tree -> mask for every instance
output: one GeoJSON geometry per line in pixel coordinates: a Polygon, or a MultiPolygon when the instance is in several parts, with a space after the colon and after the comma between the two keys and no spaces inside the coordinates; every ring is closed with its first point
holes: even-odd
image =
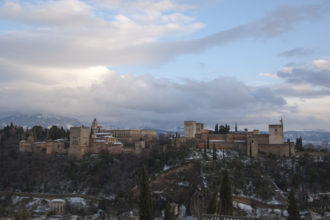
{"type": "Polygon", "coordinates": [[[299,151],[303,151],[304,150],[303,147],[302,141],[302,137],[300,137],[296,139],[296,144],[295,148],[299,151]]]}
{"type": "Polygon", "coordinates": [[[219,133],[219,129],[218,122],[215,126],[215,133],[219,133]]]}
{"type": "Polygon", "coordinates": [[[220,193],[220,213],[224,215],[232,215],[233,208],[232,205],[232,194],[231,185],[229,177],[227,170],[225,170],[224,173],[221,186],[220,193]]]}
{"type": "Polygon", "coordinates": [[[230,132],[230,126],[227,124],[223,125],[221,125],[219,129],[219,133],[224,134],[226,134],[230,132]]]}
{"type": "Polygon", "coordinates": [[[289,199],[288,197],[289,202],[288,211],[289,217],[288,215],[288,220],[300,220],[300,217],[298,209],[296,202],[295,195],[295,191],[292,189],[289,194],[289,199]]]}
{"type": "Polygon", "coordinates": [[[213,160],[214,162],[217,158],[216,150],[215,143],[213,143],[213,160]]]}
{"type": "Polygon", "coordinates": [[[63,127],[59,128],[56,126],[52,126],[49,130],[48,134],[48,138],[53,140],[63,138],[65,138],[66,134],[66,133],[63,127]]]}
{"type": "Polygon", "coordinates": [[[207,214],[216,214],[218,202],[218,190],[214,190],[216,191],[214,192],[208,206],[207,210],[207,214]]]}
{"type": "Polygon", "coordinates": [[[147,172],[145,166],[143,166],[142,173],[142,182],[140,188],[140,194],[141,192],[140,199],[140,220],[152,220],[152,209],[151,194],[150,190],[149,177],[147,172]]]}
{"type": "Polygon", "coordinates": [[[31,215],[29,211],[24,208],[21,208],[18,213],[15,214],[15,219],[18,220],[26,220],[31,219],[31,215]]]}
{"type": "Polygon", "coordinates": [[[175,217],[173,212],[171,208],[171,206],[169,202],[167,202],[165,209],[165,213],[164,220],[175,220],[175,217]]]}
{"type": "Polygon", "coordinates": [[[42,127],[41,126],[37,126],[37,125],[33,127],[32,127],[31,131],[34,138],[36,140],[41,141],[39,140],[44,140],[46,137],[46,135],[42,127]]]}

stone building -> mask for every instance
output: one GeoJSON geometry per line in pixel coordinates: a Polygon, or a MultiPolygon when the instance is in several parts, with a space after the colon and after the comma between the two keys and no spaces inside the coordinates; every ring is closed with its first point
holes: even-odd
{"type": "Polygon", "coordinates": [[[66,204],[65,200],[61,199],[54,199],[50,201],[50,211],[57,215],[61,215],[65,213],[65,204],[66,204]]]}
{"type": "Polygon", "coordinates": [[[70,130],[70,147],[68,152],[69,156],[73,157],[77,157],[80,158],[84,155],[89,152],[89,148],[90,142],[89,137],[90,139],[90,129],[87,127],[71,127],[70,130]]]}
{"type": "Polygon", "coordinates": [[[62,139],[51,141],[35,142],[31,136],[26,140],[19,141],[19,152],[29,152],[49,154],[66,154],[73,158],[82,158],[85,154],[90,153],[96,154],[104,152],[115,154],[128,153],[133,154],[137,154],[141,153],[147,143],[157,139],[157,135],[156,131],[150,130],[113,130],[103,129],[94,118],[91,128],[82,126],[83,127],[70,127],[70,141],[62,139]],[[125,143],[125,148],[123,143],[125,143]]]}
{"type": "Polygon", "coordinates": [[[156,139],[157,139],[157,135],[156,131],[152,130],[139,130],[133,129],[127,130],[123,130],[113,129],[115,130],[110,130],[114,136],[124,143],[129,145],[133,145],[136,143],[134,142],[143,141],[149,142],[156,139]]]}
{"type": "Polygon", "coordinates": [[[49,155],[54,153],[61,154],[67,154],[68,152],[69,147],[69,143],[67,140],[63,139],[52,140],[37,142],[34,141],[33,137],[29,136],[27,140],[24,140],[20,141],[19,146],[19,151],[22,152],[32,152],[37,153],[48,154],[49,155]]]}
{"type": "Polygon", "coordinates": [[[195,138],[196,133],[197,134],[201,134],[203,132],[204,128],[204,124],[202,123],[197,123],[194,121],[185,121],[184,124],[184,137],[189,138],[195,138]]]}
{"type": "Polygon", "coordinates": [[[202,124],[194,121],[190,121],[184,122],[184,138],[180,138],[176,141],[180,144],[185,143],[190,139],[195,141],[198,147],[202,147],[207,146],[211,147],[214,146],[219,149],[233,149],[246,152],[250,156],[257,157],[259,153],[270,153],[281,156],[291,156],[295,155],[295,146],[293,142],[284,142],[283,127],[283,122],[282,119],[280,124],[273,125],[269,125],[269,134],[261,134],[258,130],[248,131],[240,131],[230,132],[225,134],[215,133],[213,131],[202,129],[197,129],[197,124],[202,124]]]}

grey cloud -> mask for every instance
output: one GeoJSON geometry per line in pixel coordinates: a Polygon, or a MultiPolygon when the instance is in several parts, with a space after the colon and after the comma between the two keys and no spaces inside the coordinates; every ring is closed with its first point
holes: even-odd
{"type": "Polygon", "coordinates": [[[288,82],[294,84],[298,84],[305,83],[310,84],[316,86],[321,86],[325,87],[330,88],[330,70],[326,69],[317,69],[301,67],[292,68],[291,72],[285,71],[280,71],[276,74],[280,77],[284,79],[288,82]]]}
{"type": "Polygon", "coordinates": [[[292,84],[285,84],[273,89],[275,93],[280,94],[283,96],[288,97],[311,98],[318,98],[330,95],[330,89],[328,88],[317,89],[315,88],[307,88],[301,89],[303,88],[298,88],[292,87],[292,84]]]}
{"type": "Polygon", "coordinates": [[[52,88],[45,89],[46,86],[25,83],[21,84],[11,84],[1,85],[0,94],[0,105],[2,109],[11,110],[24,109],[24,112],[43,112],[52,114],[71,115],[78,117],[91,118],[96,116],[116,124],[132,127],[143,125],[169,127],[177,125],[180,121],[192,119],[209,122],[242,118],[248,114],[276,109],[285,108],[285,100],[267,89],[250,87],[232,78],[218,78],[212,81],[201,82],[188,80],[182,83],[177,83],[161,79],[156,79],[150,76],[141,76],[109,74],[101,84],[95,84],[91,87],[82,87],[62,89],[52,88]]]}
{"type": "Polygon", "coordinates": [[[286,103],[286,101],[279,95],[272,90],[273,89],[267,88],[259,88],[255,93],[255,98],[260,102],[265,103],[269,103],[273,104],[275,103],[279,106],[285,105],[286,103]]]}
{"type": "Polygon", "coordinates": [[[313,50],[302,47],[297,47],[295,48],[294,48],[290,50],[284,51],[279,54],[279,56],[287,57],[291,58],[294,57],[298,57],[310,55],[314,53],[314,51],[313,50]]]}

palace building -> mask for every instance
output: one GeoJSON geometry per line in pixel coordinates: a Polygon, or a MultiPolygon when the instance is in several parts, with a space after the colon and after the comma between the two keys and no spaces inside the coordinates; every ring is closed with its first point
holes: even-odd
{"type": "Polygon", "coordinates": [[[201,123],[197,123],[194,121],[184,121],[184,137],[180,138],[176,141],[176,145],[180,145],[189,141],[194,141],[198,147],[203,148],[207,146],[211,149],[214,145],[218,149],[233,149],[246,152],[249,156],[253,157],[257,157],[259,153],[272,154],[282,156],[295,156],[295,146],[293,142],[288,141],[284,143],[283,126],[283,120],[281,120],[279,124],[269,125],[269,130],[268,134],[259,133],[259,130],[247,131],[237,131],[236,128],[234,132],[224,133],[216,133],[210,130],[204,129],[204,125],[201,123]]]}
{"type": "Polygon", "coordinates": [[[69,140],[62,139],[39,142],[35,142],[31,136],[26,140],[19,141],[19,152],[30,152],[50,154],[66,154],[71,157],[78,158],[82,158],[85,154],[90,153],[99,154],[97,153],[105,152],[115,154],[125,153],[138,154],[145,148],[145,144],[157,138],[157,134],[156,131],[150,130],[115,130],[103,129],[94,118],[91,128],[82,126],[80,127],[70,127],[70,136],[69,140]]]}

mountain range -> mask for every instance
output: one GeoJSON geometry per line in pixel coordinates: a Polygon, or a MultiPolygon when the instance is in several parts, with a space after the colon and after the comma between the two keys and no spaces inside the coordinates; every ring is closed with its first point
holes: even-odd
{"type": "Polygon", "coordinates": [[[31,128],[35,125],[39,125],[43,127],[50,127],[53,125],[55,125],[59,127],[69,128],[73,126],[79,126],[84,124],[86,124],[81,121],[75,118],[55,115],[35,114],[30,115],[24,114],[19,114],[15,115],[12,115],[1,118],[0,119],[0,126],[3,127],[12,123],[15,125],[31,128]]]}

